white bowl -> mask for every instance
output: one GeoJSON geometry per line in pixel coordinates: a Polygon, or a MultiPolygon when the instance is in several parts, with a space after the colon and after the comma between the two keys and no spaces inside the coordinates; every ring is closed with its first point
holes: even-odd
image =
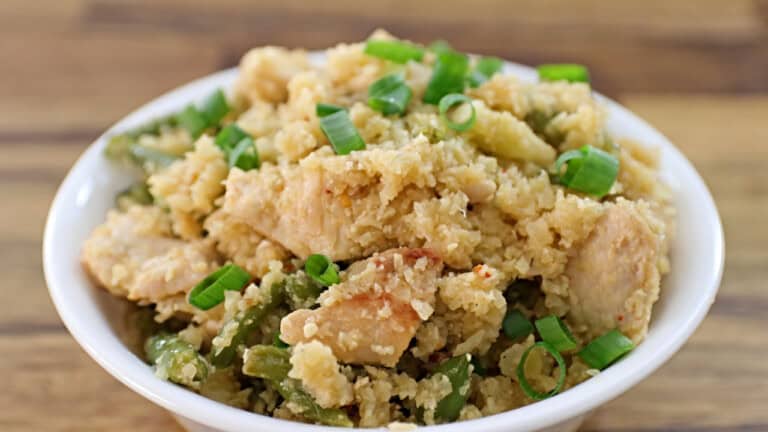
{"type": "MultiPolygon", "coordinates": [[[[43,250],[45,277],[54,303],[64,323],[81,346],[106,370],[133,390],[170,411],[191,431],[222,431],[321,432],[350,430],[300,424],[259,415],[220,404],[158,378],[146,364],[127,349],[117,335],[118,318],[108,295],[90,282],[80,265],[79,258],[81,245],[93,228],[104,221],[107,210],[113,206],[115,195],[132,182],[130,175],[118,170],[102,156],[107,137],[182,108],[192,101],[199,102],[218,87],[231,88],[237,70],[232,69],[213,74],[172,91],[133,112],[110,129],[86,150],[73,167],[61,185],[51,207],[46,226],[43,250]]],[[[555,397],[508,412],[472,421],[420,428],[425,432],[502,432],[545,430],[575,430],[587,413],[621,394],[653,372],[678,350],[702,321],[715,297],[720,282],[724,256],[724,244],[721,224],[714,202],[703,181],[689,162],[666,138],[642,120],[616,103],[599,96],[609,110],[608,128],[616,137],[631,137],[662,150],[661,175],[673,190],[679,220],[672,255],[672,271],[663,281],[660,301],[655,306],[647,339],[627,357],[597,376],[555,397]]],[[[536,80],[536,72],[531,68],[508,63],[505,72],[514,74],[527,81],[536,80]]],[[[322,63],[323,55],[315,53],[312,60],[322,63]]]]}

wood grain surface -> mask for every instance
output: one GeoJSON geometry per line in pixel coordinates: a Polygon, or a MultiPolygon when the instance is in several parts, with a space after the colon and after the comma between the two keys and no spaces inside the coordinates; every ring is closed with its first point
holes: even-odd
{"type": "Polygon", "coordinates": [[[531,64],[548,61],[577,61],[590,66],[597,89],[611,95],[654,124],[684,151],[703,175],[716,198],[726,229],[727,258],[722,288],[709,316],[686,346],[654,375],[621,397],[597,410],[584,426],[584,431],[708,431],[768,431],[768,227],[768,2],[741,0],[677,0],[597,1],[543,0],[527,2],[480,0],[465,2],[426,0],[361,2],[352,0],[298,1],[194,1],[4,0],[0,2],[0,198],[0,272],[3,276],[0,307],[0,431],[181,431],[169,414],[122,386],[86,356],[64,328],[50,302],[42,275],[41,240],[45,215],[56,188],[75,159],[101,131],[133,109],[174,86],[234,64],[247,47],[268,44],[322,48],[341,41],[360,40],[377,26],[421,42],[443,37],[462,50],[492,54],[531,64]]]}

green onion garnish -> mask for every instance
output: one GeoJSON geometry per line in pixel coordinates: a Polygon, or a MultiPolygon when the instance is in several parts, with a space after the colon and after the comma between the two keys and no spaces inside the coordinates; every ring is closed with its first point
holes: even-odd
{"type": "Polygon", "coordinates": [[[181,112],[176,117],[178,124],[189,132],[193,139],[197,139],[208,126],[208,122],[204,114],[193,105],[189,105],[181,112]]]}
{"type": "Polygon", "coordinates": [[[232,149],[241,141],[246,138],[251,136],[234,123],[232,123],[223,128],[217,135],[215,139],[215,143],[221,150],[226,152],[232,149]]]}
{"type": "Polygon", "coordinates": [[[334,113],[340,111],[346,110],[345,108],[337,105],[321,103],[316,104],[316,115],[320,118],[334,113]]]}
{"type": "Polygon", "coordinates": [[[548,343],[560,352],[564,352],[572,350],[578,347],[578,344],[565,324],[556,315],[551,315],[540,319],[535,322],[535,326],[543,340],[548,343]]]}
{"type": "Polygon", "coordinates": [[[562,80],[570,82],[589,82],[590,80],[589,73],[586,67],[576,64],[546,64],[537,66],[537,69],[540,80],[545,81],[560,81],[562,80]]]}
{"type": "Polygon", "coordinates": [[[218,89],[204,102],[202,110],[193,105],[189,105],[181,112],[176,115],[176,122],[181,126],[187,130],[193,139],[197,139],[207,128],[217,126],[230,109],[225,96],[222,90],[218,89]]]}
{"type": "Polygon", "coordinates": [[[566,376],[566,367],[564,359],[556,349],[547,342],[537,342],[525,350],[517,367],[517,373],[518,381],[525,394],[529,397],[535,400],[542,400],[555,395],[561,390],[564,384],[566,376]],[[556,360],[559,370],[559,376],[555,388],[547,392],[538,392],[529,383],[525,375],[525,366],[529,353],[537,347],[543,348],[556,360]]]}
{"type": "Polygon", "coordinates": [[[488,373],[488,368],[484,366],[482,361],[477,357],[476,356],[472,356],[470,364],[474,367],[472,372],[482,377],[486,376],[488,373]]]}
{"type": "Polygon", "coordinates": [[[330,286],[339,283],[340,279],[335,266],[331,260],[327,256],[320,254],[313,254],[308,257],[305,263],[305,273],[313,279],[324,286],[330,286]]]}
{"type": "Polygon", "coordinates": [[[412,96],[412,91],[406,84],[401,73],[386,76],[374,82],[368,89],[368,105],[375,110],[387,115],[404,113],[409,102],[412,96]]]}
{"type": "Polygon", "coordinates": [[[207,126],[217,126],[230,110],[230,108],[227,102],[226,97],[221,89],[217,89],[204,103],[202,110],[201,110],[207,120],[207,126]]]}
{"type": "Polygon", "coordinates": [[[503,62],[501,59],[494,57],[481,57],[478,61],[474,69],[468,78],[470,86],[477,87],[489,79],[503,68],[503,62]]]}
{"type": "Polygon", "coordinates": [[[208,310],[222,302],[224,299],[224,291],[228,290],[235,291],[239,291],[244,285],[248,283],[251,277],[245,270],[238,266],[233,264],[229,264],[222,267],[205,278],[193,288],[189,295],[189,303],[202,310],[208,310]]]}
{"type": "Polygon", "coordinates": [[[278,329],[278,331],[274,333],[273,340],[273,346],[277,347],[278,348],[284,349],[289,347],[289,345],[282,340],[280,331],[278,329]]]}
{"type": "Polygon", "coordinates": [[[529,319],[518,310],[511,310],[505,317],[502,323],[502,328],[505,336],[511,340],[516,340],[527,336],[533,332],[534,328],[529,319]]]}
{"type": "Polygon", "coordinates": [[[470,129],[474,125],[476,118],[476,114],[475,109],[470,98],[460,93],[453,93],[443,96],[439,103],[439,112],[440,116],[447,126],[457,131],[462,132],[470,129]],[[467,103],[471,110],[471,113],[467,119],[460,123],[453,122],[448,115],[450,109],[456,105],[461,105],[467,103]]]}
{"type": "Polygon", "coordinates": [[[421,61],[423,57],[424,52],[423,48],[405,41],[393,40],[385,40],[371,39],[366,42],[364,52],[369,55],[381,58],[398,63],[405,63],[410,60],[421,61]]]}
{"type": "Polygon", "coordinates": [[[440,54],[446,52],[450,52],[454,51],[450,44],[446,41],[442,40],[436,40],[429,45],[429,50],[437,54],[440,54]]]}
{"type": "Polygon", "coordinates": [[[616,179],[619,168],[619,161],[615,156],[594,147],[587,145],[580,148],[563,153],[558,158],[555,165],[555,170],[560,183],[572,189],[601,198],[609,192],[616,179]],[[565,173],[561,175],[563,163],[567,163],[567,168],[565,173]]]}
{"type": "Polygon", "coordinates": [[[230,168],[237,167],[245,171],[253,169],[258,169],[260,166],[260,162],[258,150],[252,138],[246,135],[229,153],[228,156],[228,164],[230,168]]]}
{"type": "Polygon", "coordinates": [[[320,118],[320,127],[328,138],[336,153],[340,155],[345,155],[357,150],[362,150],[366,147],[364,142],[345,110],[341,110],[320,118]]]}
{"type": "Polygon", "coordinates": [[[635,346],[633,342],[619,331],[614,329],[593,340],[577,354],[588,365],[593,368],[601,370],[607,367],[624,355],[632,350],[635,346]]]}
{"type": "Polygon", "coordinates": [[[437,60],[434,66],[432,76],[427,86],[423,99],[425,103],[437,105],[445,95],[452,93],[463,93],[469,62],[468,56],[457,52],[452,51],[439,53],[437,60]]]}

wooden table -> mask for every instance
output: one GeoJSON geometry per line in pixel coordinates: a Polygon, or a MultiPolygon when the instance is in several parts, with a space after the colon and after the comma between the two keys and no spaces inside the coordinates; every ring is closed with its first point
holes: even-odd
{"type": "Polygon", "coordinates": [[[768,28],[768,1],[641,0],[628,2],[549,0],[520,5],[504,1],[476,0],[471,5],[438,0],[358,2],[350,0],[312,2],[313,11],[289,0],[271,0],[248,6],[244,0],[216,2],[216,7],[201,1],[2,0],[0,4],[0,186],[0,273],[3,277],[0,306],[0,431],[181,430],[167,413],[120,385],[85,355],[63,327],[48,298],[41,267],[41,236],[46,212],[57,186],[74,160],[101,131],[134,108],[178,84],[234,64],[246,48],[267,43],[317,48],[348,40],[361,40],[377,25],[420,42],[445,37],[464,50],[498,55],[523,62],[576,61],[590,65],[596,87],[621,101],[667,134],[692,160],[711,187],[725,224],[727,249],[726,270],[720,294],[707,319],[682,351],[650,378],[620,398],[596,411],[583,428],[588,431],[768,431],[768,227],[768,28]]]}

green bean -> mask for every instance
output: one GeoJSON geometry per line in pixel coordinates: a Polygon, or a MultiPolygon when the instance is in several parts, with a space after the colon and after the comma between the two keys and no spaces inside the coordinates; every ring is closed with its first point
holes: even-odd
{"type": "Polygon", "coordinates": [[[146,182],[139,182],[130,186],[130,187],[119,193],[116,200],[117,205],[120,209],[124,210],[132,204],[145,205],[149,205],[153,203],[154,199],[150,192],[146,182]]]}
{"type": "Polygon", "coordinates": [[[301,270],[296,273],[286,276],[284,280],[285,290],[288,298],[296,308],[303,308],[308,307],[316,302],[317,297],[322,293],[325,288],[317,282],[312,279],[301,270]]]}
{"type": "Polygon", "coordinates": [[[189,386],[194,386],[207,378],[208,368],[204,359],[191,344],[183,340],[178,335],[161,333],[148,338],[145,344],[145,352],[148,360],[155,366],[158,373],[173,382],[189,386]],[[195,369],[190,369],[190,365],[195,369]]]}
{"type": "Polygon", "coordinates": [[[290,354],[288,350],[279,348],[274,346],[261,345],[257,345],[245,350],[242,372],[246,375],[268,380],[276,381],[280,381],[286,378],[291,368],[290,361],[290,354]]]}
{"type": "Polygon", "coordinates": [[[129,131],[124,134],[132,138],[137,139],[142,135],[159,135],[164,128],[171,128],[177,126],[176,114],[173,114],[168,116],[158,118],[144,125],[129,131]]]}
{"type": "Polygon", "coordinates": [[[280,395],[286,400],[291,403],[301,411],[301,415],[307,419],[318,423],[331,426],[350,427],[355,426],[346,413],[340,409],[329,409],[320,407],[309,394],[302,390],[299,382],[292,379],[284,379],[284,380],[271,382],[280,395]]]}
{"type": "Polygon", "coordinates": [[[154,170],[167,166],[178,158],[177,156],[146,147],[138,143],[137,138],[127,134],[112,136],[105,149],[105,155],[112,160],[126,165],[140,168],[146,172],[151,172],[154,170]]]}
{"type": "Polygon", "coordinates": [[[446,422],[451,422],[456,420],[465,404],[469,394],[470,382],[469,384],[471,357],[469,353],[446,360],[435,369],[435,374],[439,373],[447,376],[451,384],[452,391],[439,402],[435,411],[436,418],[446,422]]]}
{"type": "Polygon", "coordinates": [[[232,321],[225,323],[218,337],[229,337],[223,334],[233,332],[230,340],[228,344],[222,348],[218,349],[214,348],[212,352],[212,363],[218,367],[226,367],[232,364],[236,356],[239,346],[245,344],[248,336],[256,330],[265,317],[281,303],[285,297],[284,290],[284,283],[273,283],[266,298],[263,302],[237,314],[232,321]],[[233,331],[231,328],[233,321],[236,327],[233,331]]]}
{"type": "Polygon", "coordinates": [[[246,350],[244,357],[243,374],[263,379],[270,383],[285,400],[293,404],[306,419],[319,423],[332,426],[352,427],[353,423],[342,409],[329,409],[320,407],[310,395],[303,390],[299,381],[287,377],[291,368],[290,359],[290,354],[287,350],[265,345],[257,345],[246,350]]]}

